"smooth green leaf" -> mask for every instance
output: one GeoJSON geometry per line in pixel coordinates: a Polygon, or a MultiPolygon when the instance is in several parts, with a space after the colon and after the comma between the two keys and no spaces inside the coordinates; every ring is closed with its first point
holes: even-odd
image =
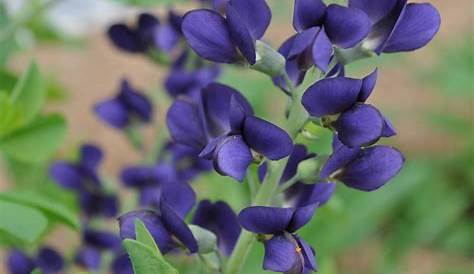
{"type": "Polygon", "coordinates": [[[11,132],[21,126],[22,122],[22,113],[14,105],[9,98],[8,93],[0,90],[0,138],[5,135],[11,132]]]}
{"type": "Polygon", "coordinates": [[[165,261],[164,258],[160,258],[154,254],[154,252],[151,248],[144,244],[135,240],[129,239],[125,239],[123,242],[124,247],[129,255],[132,262],[134,273],[141,274],[154,274],[158,273],[163,274],[178,274],[177,270],[173,268],[170,264],[165,261]]]}
{"type": "Polygon", "coordinates": [[[0,200],[0,233],[4,233],[25,244],[30,244],[36,241],[44,233],[48,226],[47,218],[38,210],[27,206],[2,200],[0,200]]]}
{"type": "Polygon", "coordinates": [[[199,249],[199,253],[204,254],[210,253],[217,249],[216,244],[217,246],[217,238],[215,234],[210,231],[200,227],[196,225],[189,225],[189,227],[197,241],[199,249]]]}
{"type": "Polygon", "coordinates": [[[41,162],[49,158],[61,144],[64,140],[67,128],[66,123],[63,117],[59,115],[54,114],[44,117],[40,117],[27,126],[15,131],[0,139],[0,149],[9,156],[17,160],[27,162],[41,162]]]}
{"type": "Polygon", "coordinates": [[[36,208],[44,213],[54,221],[57,221],[66,224],[71,227],[75,229],[80,229],[81,224],[80,223],[78,214],[66,206],[57,199],[43,195],[40,193],[28,190],[23,191],[15,191],[0,193],[0,199],[22,204],[36,208]]]}
{"type": "Polygon", "coordinates": [[[141,243],[149,247],[157,257],[162,258],[162,255],[152,236],[148,230],[145,225],[139,218],[135,219],[135,226],[136,240],[141,243]]]}
{"type": "Polygon", "coordinates": [[[27,69],[23,74],[10,95],[10,99],[17,109],[18,108],[22,113],[22,122],[25,124],[33,120],[36,116],[40,110],[42,106],[44,101],[45,89],[45,82],[40,72],[36,63],[32,62],[27,69]]]}

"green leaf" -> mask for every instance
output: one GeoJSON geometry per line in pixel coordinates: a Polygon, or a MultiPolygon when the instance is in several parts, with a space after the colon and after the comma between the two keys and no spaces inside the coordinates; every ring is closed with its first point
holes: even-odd
{"type": "Polygon", "coordinates": [[[135,226],[136,240],[150,248],[157,257],[162,258],[162,255],[152,236],[148,230],[145,225],[139,218],[135,219],[135,226]]]}
{"type": "Polygon", "coordinates": [[[8,92],[12,91],[18,79],[17,79],[16,75],[9,71],[5,69],[0,69],[0,89],[8,92]]]}
{"type": "Polygon", "coordinates": [[[63,117],[59,115],[54,114],[44,117],[40,117],[27,126],[15,131],[0,139],[0,149],[9,156],[19,161],[39,163],[49,158],[63,142],[67,128],[66,123],[63,117]]]}
{"type": "Polygon", "coordinates": [[[178,271],[175,269],[161,257],[160,259],[151,248],[144,244],[135,240],[129,239],[125,239],[123,242],[124,247],[129,255],[132,262],[134,273],[141,274],[154,274],[158,273],[163,274],[178,274],[178,271]]]}
{"type": "Polygon", "coordinates": [[[11,132],[21,126],[22,122],[22,117],[21,119],[22,114],[13,104],[10,99],[7,92],[0,91],[0,138],[5,135],[11,132]]]}
{"type": "Polygon", "coordinates": [[[22,191],[15,191],[0,193],[0,199],[17,203],[33,207],[41,211],[51,219],[54,221],[57,221],[66,224],[71,227],[78,230],[81,226],[77,212],[75,212],[53,197],[48,197],[40,193],[29,190],[22,191]]]}
{"type": "Polygon", "coordinates": [[[30,244],[36,241],[46,231],[48,224],[47,219],[41,212],[36,209],[19,204],[6,201],[0,199],[0,233],[5,233],[9,236],[25,244],[30,244]]]}
{"type": "Polygon", "coordinates": [[[199,251],[200,254],[205,254],[210,253],[216,250],[217,248],[217,238],[215,234],[210,231],[195,225],[189,225],[189,227],[192,232],[198,243],[199,251]]]}
{"type": "Polygon", "coordinates": [[[44,101],[45,87],[45,82],[35,62],[31,62],[27,70],[23,74],[20,79],[16,84],[10,96],[10,99],[17,109],[18,108],[22,113],[22,121],[24,124],[28,123],[34,119],[40,110],[42,106],[44,101]]]}

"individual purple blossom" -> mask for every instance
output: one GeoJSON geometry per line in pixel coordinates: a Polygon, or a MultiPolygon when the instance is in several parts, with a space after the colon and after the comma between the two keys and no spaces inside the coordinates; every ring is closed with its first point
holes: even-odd
{"type": "Polygon", "coordinates": [[[7,265],[8,271],[12,274],[30,274],[34,269],[38,268],[42,273],[47,274],[51,274],[58,273],[62,271],[64,267],[64,261],[62,256],[57,251],[50,247],[44,247],[39,249],[35,257],[31,257],[27,255],[23,252],[19,250],[13,250],[9,255],[7,259],[7,265]]]}
{"type": "Polygon", "coordinates": [[[169,54],[178,44],[180,39],[181,25],[181,17],[173,12],[169,10],[168,19],[168,23],[161,23],[158,18],[148,13],[143,13],[139,15],[135,26],[131,26],[121,23],[114,24],[108,29],[107,33],[110,40],[117,48],[130,53],[147,53],[152,50],[159,50],[169,54]]]}
{"type": "Polygon", "coordinates": [[[296,274],[306,273],[317,270],[316,262],[314,258],[315,254],[312,248],[301,238],[294,233],[310,221],[315,211],[319,204],[318,201],[309,199],[303,202],[297,207],[285,208],[258,206],[254,206],[243,209],[239,214],[238,219],[242,227],[249,231],[260,234],[270,235],[270,238],[265,240],[265,253],[263,265],[263,269],[278,272],[296,274]]]}
{"type": "Polygon", "coordinates": [[[178,98],[169,109],[167,116],[167,123],[171,136],[176,143],[186,145],[200,152],[200,156],[206,159],[213,159],[216,171],[223,175],[230,176],[240,181],[244,178],[247,169],[253,160],[252,151],[262,155],[271,160],[279,160],[289,155],[293,148],[292,139],[284,130],[268,122],[254,116],[252,108],[245,98],[237,91],[227,86],[213,83],[201,90],[201,97],[198,102],[183,98],[178,98]]]}
{"type": "Polygon", "coordinates": [[[135,239],[135,219],[139,218],[150,232],[162,253],[167,253],[183,245],[192,253],[198,252],[198,247],[197,242],[188,226],[183,220],[192,208],[196,201],[195,195],[190,196],[182,195],[176,188],[172,189],[172,184],[161,196],[159,204],[159,208],[154,210],[148,209],[133,211],[119,217],[120,231],[120,235],[123,239],[128,238],[135,239]]]}
{"type": "Polygon", "coordinates": [[[118,201],[116,196],[105,191],[101,181],[97,173],[97,169],[103,157],[102,151],[96,146],[90,144],[86,144],[80,147],[80,156],[78,162],[58,161],[54,162],[49,169],[49,173],[51,177],[57,184],[66,189],[76,192],[83,213],[87,216],[104,216],[111,217],[115,216],[118,210],[118,201]]]}
{"type": "Polygon", "coordinates": [[[367,38],[363,43],[363,47],[372,50],[378,54],[383,52],[387,53],[411,51],[421,48],[431,41],[438,31],[441,23],[440,15],[437,9],[432,5],[428,3],[407,3],[407,0],[348,0],[349,7],[360,9],[368,15],[371,21],[371,30],[367,38]]]}
{"type": "Polygon", "coordinates": [[[237,219],[237,216],[229,205],[223,201],[218,201],[214,203],[208,200],[203,200],[198,204],[192,223],[213,232],[217,237],[219,249],[226,255],[229,256],[234,248],[240,234],[241,228],[237,219]]]}
{"type": "Polygon", "coordinates": [[[396,133],[391,124],[380,112],[380,111],[371,105],[364,103],[368,98],[374,89],[377,76],[376,70],[362,80],[343,77],[327,78],[317,82],[306,90],[302,98],[302,104],[312,117],[322,118],[324,123],[335,130],[340,140],[346,145],[352,147],[358,147],[373,144],[382,137],[389,137],[395,135],[396,133]],[[329,119],[329,123],[324,121],[329,119]]]}
{"type": "Polygon", "coordinates": [[[103,252],[107,251],[116,252],[121,250],[121,240],[118,236],[113,233],[106,231],[85,228],[82,234],[82,245],[77,252],[75,258],[75,263],[89,270],[94,271],[100,270],[102,266],[102,258],[103,252]]]}
{"type": "Polygon", "coordinates": [[[381,187],[399,173],[403,166],[404,162],[404,157],[397,149],[387,146],[378,145],[365,148],[350,148],[341,143],[337,137],[333,138],[333,153],[322,168],[320,174],[321,178],[329,178],[343,182],[346,186],[364,191],[372,191],[381,187]]]}
{"type": "Polygon", "coordinates": [[[146,123],[150,122],[152,120],[153,108],[149,99],[143,94],[134,89],[125,78],[121,83],[120,89],[118,93],[114,98],[103,101],[99,103],[95,106],[95,112],[99,118],[109,125],[115,128],[123,129],[137,122],[146,123]]]}
{"type": "Polygon", "coordinates": [[[199,9],[188,12],[184,17],[182,25],[183,34],[188,43],[195,52],[204,59],[220,63],[236,63],[244,60],[251,65],[255,64],[256,60],[256,41],[262,38],[271,20],[271,13],[270,9],[264,0],[229,0],[226,4],[224,17],[216,11],[207,9],[199,9]]]}

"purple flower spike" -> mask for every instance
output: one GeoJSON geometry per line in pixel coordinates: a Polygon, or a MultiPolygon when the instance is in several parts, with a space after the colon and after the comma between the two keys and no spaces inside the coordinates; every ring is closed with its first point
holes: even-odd
{"type": "Polygon", "coordinates": [[[201,201],[197,207],[192,223],[202,227],[211,231],[217,236],[219,249],[229,257],[234,248],[241,231],[241,229],[236,215],[227,203],[220,201],[212,203],[208,200],[201,201]]]}
{"type": "Polygon", "coordinates": [[[152,118],[152,105],[148,98],[133,89],[130,85],[127,80],[123,80],[121,86],[119,94],[115,98],[98,103],[95,107],[95,111],[99,118],[111,126],[120,129],[122,129],[128,126],[136,120],[145,123],[150,122],[152,118]]]}

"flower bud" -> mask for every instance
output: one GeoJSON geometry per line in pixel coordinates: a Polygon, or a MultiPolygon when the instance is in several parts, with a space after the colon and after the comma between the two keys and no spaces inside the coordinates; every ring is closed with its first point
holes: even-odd
{"type": "Polygon", "coordinates": [[[207,254],[212,252],[218,248],[216,246],[217,242],[217,238],[215,234],[199,226],[195,225],[189,225],[189,227],[198,244],[199,250],[197,251],[201,254],[207,254]]]}
{"type": "Polygon", "coordinates": [[[284,57],[278,52],[265,43],[257,39],[256,46],[256,51],[257,55],[255,64],[250,67],[253,69],[262,72],[272,77],[280,76],[285,73],[285,69],[286,61],[284,57]]]}

